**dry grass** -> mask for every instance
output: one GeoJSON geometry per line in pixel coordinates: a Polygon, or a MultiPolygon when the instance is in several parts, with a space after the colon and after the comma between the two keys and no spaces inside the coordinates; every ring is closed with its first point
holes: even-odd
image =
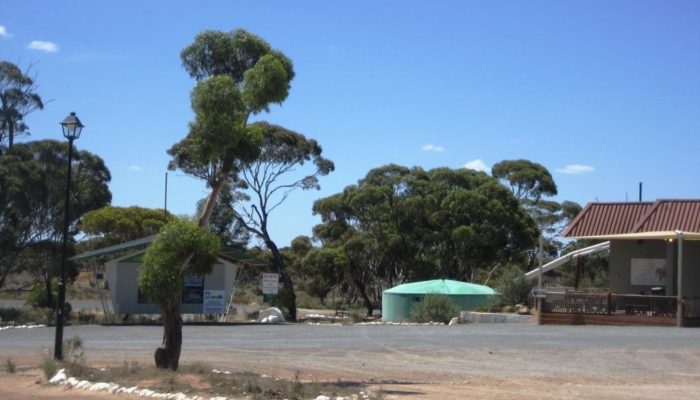
{"type": "Polygon", "coordinates": [[[101,369],[80,367],[75,369],[68,366],[69,375],[94,382],[113,382],[123,386],[136,386],[164,393],[180,392],[188,395],[233,397],[240,396],[247,396],[252,399],[265,400],[315,398],[321,394],[334,398],[339,396],[349,398],[354,394],[368,390],[364,384],[355,382],[303,382],[296,377],[290,380],[249,373],[214,373],[210,364],[199,362],[181,366],[177,372],[125,362],[121,366],[101,369]]]}

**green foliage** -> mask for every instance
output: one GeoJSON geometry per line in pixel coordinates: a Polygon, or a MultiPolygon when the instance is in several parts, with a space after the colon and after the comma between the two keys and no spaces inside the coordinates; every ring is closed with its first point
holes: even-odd
{"type": "Polygon", "coordinates": [[[535,222],[522,208],[512,193],[486,174],[466,169],[439,168],[427,171],[417,167],[409,168],[397,165],[389,165],[371,170],[358,184],[347,187],[343,192],[315,201],[313,211],[321,216],[323,222],[314,228],[315,237],[322,242],[324,249],[334,249],[339,255],[333,263],[323,261],[324,265],[333,265],[338,275],[333,278],[345,285],[344,289],[350,298],[358,294],[370,314],[374,304],[379,303],[382,290],[401,282],[440,278],[473,281],[480,276],[481,271],[497,263],[524,258],[525,251],[534,245],[538,232],[535,222]]]}
{"type": "Polygon", "coordinates": [[[511,187],[513,193],[519,200],[528,199],[536,202],[543,196],[553,196],[557,194],[557,187],[549,171],[543,165],[527,160],[522,159],[518,160],[505,160],[495,164],[492,168],[492,176],[502,181],[507,185],[511,187]]]}
{"type": "Polygon", "coordinates": [[[436,322],[449,323],[452,318],[459,316],[459,308],[449,296],[437,294],[428,294],[423,297],[422,301],[415,303],[411,309],[410,316],[410,321],[419,323],[436,322]]]}
{"type": "Polygon", "coordinates": [[[524,275],[525,271],[514,265],[507,265],[501,272],[495,281],[496,290],[498,294],[496,300],[499,306],[512,306],[518,304],[529,304],[531,292],[537,281],[526,279],[524,275]]]}
{"type": "Polygon", "coordinates": [[[171,222],[174,218],[171,214],[159,209],[150,209],[136,206],[126,207],[107,206],[88,212],[80,219],[80,228],[86,236],[90,248],[99,248],[109,246],[152,235],[157,234],[167,222],[171,222]]]}
{"type": "Polygon", "coordinates": [[[313,295],[319,297],[323,303],[327,296],[335,286],[339,284],[340,280],[343,275],[342,271],[347,263],[344,252],[338,248],[328,247],[310,250],[303,259],[302,263],[304,272],[308,277],[305,285],[306,291],[313,295]]]}
{"type": "Polygon", "coordinates": [[[32,290],[25,295],[25,303],[34,308],[55,308],[58,296],[58,279],[54,278],[51,282],[51,297],[49,297],[46,287],[46,283],[42,282],[37,283],[33,286],[32,290]]]}
{"type": "Polygon", "coordinates": [[[175,302],[179,303],[181,296],[183,279],[186,274],[203,275],[209,274],[220,250],[220,241],[214,234],[187,221],[181,220],[176,220],[166,225],[159,236],[149,247],[143,259],[143,266],[140,272],[139,281],[141,288],[151,301],[162,306],[171,304],[175,302]]]}
{"type": "Polygon", "coordinates": [[[261,38],[242,29],[238,29],[231,32],[226,32],[207,30],[200,33],[196,36],[194,43],[184,49],[181,53],[182,65],[192,77],[199,80],[218,75],[230,76],[239,85],[244,82],[246,72],[254,67],[264,56],[269,55],[278,60],[283,67],[290,82],[294,78],[294,73],[291,60],[278,51],[272,49],[268,43],[261,38]]]}
{"type": "Polygon", "coordinates": [[[16,364],[11,358],[7,358],[5,362],[5,371],[10,374],[12,374],[16,373],[16,364]]]}
{"type": "Polygon", "coordinates": [[[0,308],[0,323],[5,324],[14,323],[15,325],[20,324],[47,324],[53,320],[53,311],[49,309],[24,307],[25,308],[0,308]]]}
{"type": "MultiPolygon", "coordinates": [[[[216,200],[210,219],[209,225],[209,229],[220,238],[223,246],[234,247],[245,247],[250,239],[250,233],[242,227],[234,208],[235,203],[242,200],[240,193],[234,192],[230,185],[226,184],[222,189],[216,200]]],[[[197,212],[200,216],[203,212],[207,199],[202,199],[197,204],[197,212]]]]}
{"type": "MultiPolygon", "coordinates": [[[[68,144],[56,141],[44,140],[16,145],[11,153],[0,157],[0,246],[3,250],[0,254],[0,287],[8,275],[21,269],[31,274],[36,281],[47,282],[57,276],[61,263],[66,175],[68,144]]],[[[78,233],[77,224],[79,217],[91,210],[102,207],[112,200],[108,187],[110,174],[103,161],[95,154],[75,149],[72,170],[72,184],[70,190],[69,237],[69,255],[74,252],[72,236],[78,233]]],[[[73,263],[69,263],[69,281],[77,272],[73,263]]]]}
{"type": "Polygon", "coordinates": [[[196,36],[195,42],[182,51],[181,56],[184,67],[192,77],[199,81],[192,93],[192,107],[195,113],[195,119],[190,125],[190,131],[186,138],[173,146],[168,152],[173,158],[169,168],[177,169],[206,181],[214,189],[232,177],[237,162],[247,163],[257,157],[262,136],[260,130],[247,125],[249,116],[267,110],[270,103],[280,103],[286,99],[294,73],[291,61],[281,52],[273,50],[268,43],[259,37],[240,29],[233,32],[205,31],[196,36]]]}
{"type": "Polygon", "coordinates": [[[38,109],[43,109],[43,103],[40,97],[36,92],[37,86],[30,75],[31,66],[26,72],[22,72],[19,67],[12,63],[5,61],[0,61],[0,154],[2,149],[2,145],[6,142],[8,143],[8,151],[13,149],[14,136],[23,134],[28,135],[28,127],[23,119],[29,114],[38,109]]]}

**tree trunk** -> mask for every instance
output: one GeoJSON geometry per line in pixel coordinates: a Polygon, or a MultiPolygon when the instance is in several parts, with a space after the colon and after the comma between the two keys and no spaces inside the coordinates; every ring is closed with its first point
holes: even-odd
{"type": "Polygon", "coordinates": [[[14,137],[14,124],[10,121],[9,120],[7,125],[8,127],[8,153],[12,151],[13,147],[14,137]]]}
{"type": "Polygon", "coordinates": [[[55,309],[53,300],[52,291],[52,279],[50,278],[45,282],[46,284],[46,291],[47,295],[46,300],[46,307],[51,309],[55,309]]]}
{"type": "Polygon", "coordinates": [[[211,192],[208,197],[204,207],[202,211],[202,214],[199,219],[198,224],[201,227],[209,227],[209,222],[219,194],[223,188],[226,184],[226,180],[222,179],[220,183],[213,187],[211,192]]]}
{"type": "Polygon", "coordinates": [[[266,235],[265,241],[266,245],[273,255],[275,267],[281,278],[284,286],[289,292],[289,298],[284,299],[287,304],[283,304],[289,311],[291,321],[296,322],[297,320],[296,295],[294,289],[294,285],[290,275],[286,270],[283,257],[275,243],[266,235]]]}
{"type": "Polygon", "coordinates": [[[363,300],[363,302],[367,310],[367,316],[371,318],[373,311],[374,307],[366,291],[366,286],[361,280],[356,277],[353,277],[353,280],[363,300]]]}
{"type": "Polygon", "coordinates": [[[163,346],[156,349],[154,357],[157,368],[167,368],[174,371],[178,369],[182,343],[182,321],[180,313],[180,305],[179,304],[172,304],[166,307],[161,307],[161,314],[164,329],[163,346]]]}

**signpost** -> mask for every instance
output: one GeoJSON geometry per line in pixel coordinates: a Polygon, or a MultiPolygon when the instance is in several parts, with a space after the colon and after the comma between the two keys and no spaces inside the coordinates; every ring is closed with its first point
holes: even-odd
{"type": "Polygon", "coordinates": [[[203,309],[203,314],[223,314],[226,312],[225,297],[225,290],[204,290],[203,309]]]}
{"type": "Polygon", "coordinates": [[[278,294],[279,286],[279,274],[273,273],[262,273],[262,285],[263,301],[269,302],[272,297],[278,294]]]}

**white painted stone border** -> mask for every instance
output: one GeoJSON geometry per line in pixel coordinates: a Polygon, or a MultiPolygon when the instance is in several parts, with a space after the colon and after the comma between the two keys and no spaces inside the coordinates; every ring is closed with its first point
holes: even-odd
{"type": "MultiPolygon", "coordinates": [[[[86,380],[81,381],[73,377],[67,377],[65,373],[65,369],[61,369],[49,381],[49,383],[59,385],[65,385],[75,389],[81,389],[95,392],[100,391],[104,391],[111,394],[120,393],[132,394],[140,397],[144,397],[179,400],[207,400],[207,398],[199,396],[190,397],[182,393],[158,393],[148,389],[140,389],[136,386],[130,387],[122,387],[115,383],[107,383],[101,382],[93,383],[86,380]]],[[[210,397],[209,400],[229,400],[225,397],[210,397]]]]}
{"type": "MultiPolygon", "coordinates": [[[[140,389],[136,386],[130,387],[122,387],[115,383],[109,383],[101,382],[93,383],[86,380],[81,381],[73,377],[67,377],[65,373],[65,369],[60,369],[49,381],[50,384],[68,386],[74,389],[80,389],[95,392],[104,391],[111,394],[125,393],[144,397],[179,400],[207,400],[207,398],[199,396],[189,397],[183,393],[158,393],[148,389],[140,389]]],[[[355,400],[369,400],[369,395],[361,391],[359,395],[353,394],[350,399],[355,400]]],[[[215,369],[211,371],[218,374],[224,374],[228,375],[232,373],[224,370],[217,370],[215,369]]],[[[330,396],[320,395],[313,400],[331,400],[330,396]]],[[[209,400],[230,400],[226,397],[220,396],[218,397],[210,397],[209,400]]],[[[348,400],[348,398],[339,396],[334,400],[348,400]]]]}
{"type": "Polygon", "coordinates": [[[46,325],[40,325],[26,325],[10,326],[0,327],[0,331],[6,330],[9,329],[30,329],[37,328],[46,327],[46,325]]]}

